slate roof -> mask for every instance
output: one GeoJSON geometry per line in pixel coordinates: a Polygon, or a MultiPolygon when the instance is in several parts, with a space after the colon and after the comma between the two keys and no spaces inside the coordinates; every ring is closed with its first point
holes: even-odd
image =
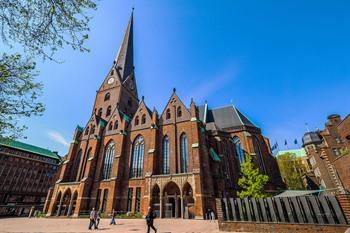
{"type": "Polygon", "coordinates": [[[214,122],[217,127],[221,129],[239,127],[245,126],[257,128],[251,121],[234,106],[229,106],[220,108],[212,109],[207,108],[207,112],[206,109],[206,105],[203,105],[198,107],[200,120],[206,123],[209,123],[214,122]]]}
{"type": "Polygon", "coordinates": [[[13,140],[0,140],[0,146],[4,146],[28,152],[46,157],[58,160],[61,160],[60,156],[53,152],[47,149],[46,149],[32,145],[17,141],[13,140]]]}

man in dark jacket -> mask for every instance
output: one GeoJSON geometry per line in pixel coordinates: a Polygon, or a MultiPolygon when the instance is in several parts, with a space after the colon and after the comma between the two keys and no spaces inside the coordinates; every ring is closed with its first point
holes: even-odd
{"type": "Polygon", "coordinates": [[[153,224],[155,217],[156,219],[156,214],[150,206],[148,209],[148,215],[147,213],[145,220],[146,218],[146,222],[148,227],[147,233],[151,233],[150,232],[151,227],[153,229],[155,233],[157,232],[157,230],[154,226],[153,224]]]}
{"type": "Polygon", "coordinates": [[[90,213],[89,220],[90,218],[89,229],[90,231],[92,228],[93,225],[95,229],[97,229],[96,222],[96,217],[97,211],[96,213],[95,209],[94,207],[90,213]]]}

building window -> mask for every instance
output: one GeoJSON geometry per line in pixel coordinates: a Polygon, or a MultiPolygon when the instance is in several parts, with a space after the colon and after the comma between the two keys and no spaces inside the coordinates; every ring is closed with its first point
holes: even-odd
{"type": "Polygon", "coordinates": [[[101,212],[105,212],[108,198],[108,189],[104,189],[103,199],[102,204],[102,208],[101,212]]]}
{"type": "Polygon", "coordinates": [[[105,94],[104,101],[106,101],[110,100],[110,93],[109,92],[105,94]]]}
{"type": "Polygon", "coordinates": [[[139,116],[136,116],[135,121],[135,126],[139,125],[139,116]]]}
{"type": "Polygon", "coordinates": [[[111,106],[108,106],[106,113],[106,117],[111,115],[111,106]]]}
{"type": "Polygon", "coordinates": [[[108,128],[108,130],[112,130],[113,128],[113,122],[110,122],[108,128]]]}
{"type": "Polygon", "coordinates": [[[81,159],[82,155],[82,150],[80,149],[77,154],[75,159],[74,164],[72,171],[72,174],[71,181],[78,181],[79,177],[78,174],[79,176],[78,172],[81,159]]]}
{"type": "Polygon", "coordinates": [[[177,117],[182,117],[182,110],[180,106],[177,108],[177,117]]]}
{"type": "Polygon", "coordinates": [[[98,189],[96,199],[95,205],[95,209],[98,210],[100,205],[101,190],[102,189],[98,189]]]}
{"type": "Polygon", "coordinates": [[[114,129],[118,129],[118,120],[117,120],[114,125],[114,129]]]}
{"type": "Polygon", "coordinates": [[[167,109],[166,112],[166,119],[170,119],[171,118],[170,109],[167,109]]]}
{"type": "Polygon", "coordinates": [[[92,125],[90,134],[94,134],[95,132],[95,125],[92,125]]]}
{"type": "Polygon", "coordinates": [[[310,163],[312,167],[316,165],[316,161],[313,155],[310,159],[310,163]]]}
{"type": "Polygon", "coordinates": [[[187,173],[188,171],[188,155],[187,142],[187,138],[185,133],[183,133],[180,138],[181,157],[181,173],[187,173]]]}
{"type": "Polygon", "coordinates": [[[85,131],[85,135],[88,135],[89,131],[90,128],[88,126],[85,131]]]}
{"type": "Polygon", "coordinates": [[[138,136],[135,141],[133,147],[133,153],[132,157],[131,166],[130,176],[131,178],[142,177],[143,171],[144,150],[144,140],[142,136],[138,136]]]}
{"type": "Polygon", "coordinates": [[[106,148],[104,161],[103,174],[103,179],[109,179],[111,175],[112,168],[115,151],[115,144],[112,140],[112,142],[110,142],[106,148]]]}
{"type": "Polygon", "coordinates": [[[316,177],[321,177],[321,174],[319,168],[318,167],[314,169],[314,173],[316,177]]]}
{"type": "Polygon", "coordinates": [[[240,163],[240,164],[244,163],[245,159],[244,151],[243,151],[241,143],[239,137],[235,136],[232,141],[233,141],[233,142],[235,146],[236,154],[237,158],[240,163]]]}
{"type": "Polygon", "coordinates": [[[98,111],[98,116],[101,117],[102,115],[102,111],[103,111],[101,107],[98,111]]]}
{"type": "Polygon", "coordinates": [[[340,153],[339,149],[335,148],[333,149],[333,153],[335,156],[339,156],[340,154],[340,153]]]}
{"type": "Polygon", "coordinates": [[[165,174],[169,174],[169,140],[168,136],[165,136],[163,140],[163,168],[162,173],[165,174]]]}
{"type": "Polygon", "coordinates": [[[132,210],[132,202],[133,192],[133,188],[129,188],[128,190],[127,201],[127,212],[131,212],[132,210]]]}
{"type": "Polygon", "coordinates": [[[147,115],[143,114],[141,120],[141,124],[145,124],[146,122],[146,116],[147,115]]]}
{"type": "Polygon", "coordinates": [[[89,158],[91,154],[92,148],[89,148],[88,152],[87,153],[84,158],[82,166],[79,180],[82,180],[80,179],[84,178],[85,170],[87,161],[89,158]]]}
{"type": "Polygon", "coordinates": [[[258,160],[260,167],[260,168],[266,175],[266,170],[264,161],[263,157],[259,143],[259,142],[256,136],[253,136],[253,140],[254,150],[258,160]]]}
{"type": "Polygon", "coordinates": [[[140,212],[140,205],[141,191],[141,187],[137,187],[136,190],[135,206],[135,212],[140,212]]]}

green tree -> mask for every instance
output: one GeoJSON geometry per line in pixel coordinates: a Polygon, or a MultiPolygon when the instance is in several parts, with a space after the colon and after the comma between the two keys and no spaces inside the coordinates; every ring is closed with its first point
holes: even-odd
{"type": "Polygon", "coordinates": [[[29,117],[35,115],[41,115],[44,110],[44,105],[37,100],[42,90],[42,85],[33,80],[38,73],[35,68],[34,58],[39,58],[52,60],[58,62],[54,56],[57,51],[67,45],[75,50],[83,52],[89,51],[84,45],[85,40],[88,39],[89,25],[90,18],[88,15],[89,10],[96,10],[96,0],[76,0],[72,1],[64,0],[0,0],[0,37],[4,45],[7,45],[10,49],[23,47],[23,54],[2,54],[0,60],[0,138],[17,138],[21,136],[25,126],[18,126],[18,120],[22,117],[29,117]]]}
{"type": "Polygon", "coordinates": [[[10,137],[11,138],[16,138],[20,136],[22,132],[26,127],[22,125],[18,125],[18,119],[22,117],[29,117],[33,115],[41,115],[44,110],[44,107],[42,103],[38,102],[38,97],[41,93],[42,87],[41,83],[34,82],[34,78],[37,74],[35,70],[35,63],[28,59],[23,59],[20,54],[10,55],[3,54],[0,58],[0,138],[10,137]]]}
{"type": "Polygon", "coordinates": [[[266,196],[264,192],[264,185],[269,181],[269,177],[267,175],[261,174],[259,169],[254,167],[251,156],[248,155],[245,162],[241,164],[241,174],[242,174],[239,180],[238,179],[238,184],[241,188],[242,190],[238,192],[239,199],[240,198],[244,198],[248,197],[253,198],[261,198],[266,196]]]}
{"type": "Polygon", "coordinates": [[[278,156],[277,159],[278,165],[280,169],[281,175],[288,188],[288,189],[295,190],[300,190],[305,189],[304,183],[302,177],[306,171],[306,168],[302,161],[302,158],[298,157],[293,153],[288,152],[278,156]]]}

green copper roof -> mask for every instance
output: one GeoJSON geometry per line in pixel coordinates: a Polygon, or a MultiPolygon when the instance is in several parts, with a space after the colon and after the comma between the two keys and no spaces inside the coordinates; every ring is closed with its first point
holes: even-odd
{"type": "Polygon", "coordinates": [[[12,140],[0,140],[0,145],[4,146],[9,147],[20,150],[43,156],[51,158],[60,160],[60,158],[58,155],[51,151],[50,150],[39,147],[21,142],[12,140]]]}
{"type": "Polygon", "coordinates": [[[290,153],[295,154],[297,158],[298,157],[303,157],[307,156],[305,151],[302,147],[301,149],[285,150],[280,151],[276,154],[276,158],[277,157],[283,154],[290,153]]]}

